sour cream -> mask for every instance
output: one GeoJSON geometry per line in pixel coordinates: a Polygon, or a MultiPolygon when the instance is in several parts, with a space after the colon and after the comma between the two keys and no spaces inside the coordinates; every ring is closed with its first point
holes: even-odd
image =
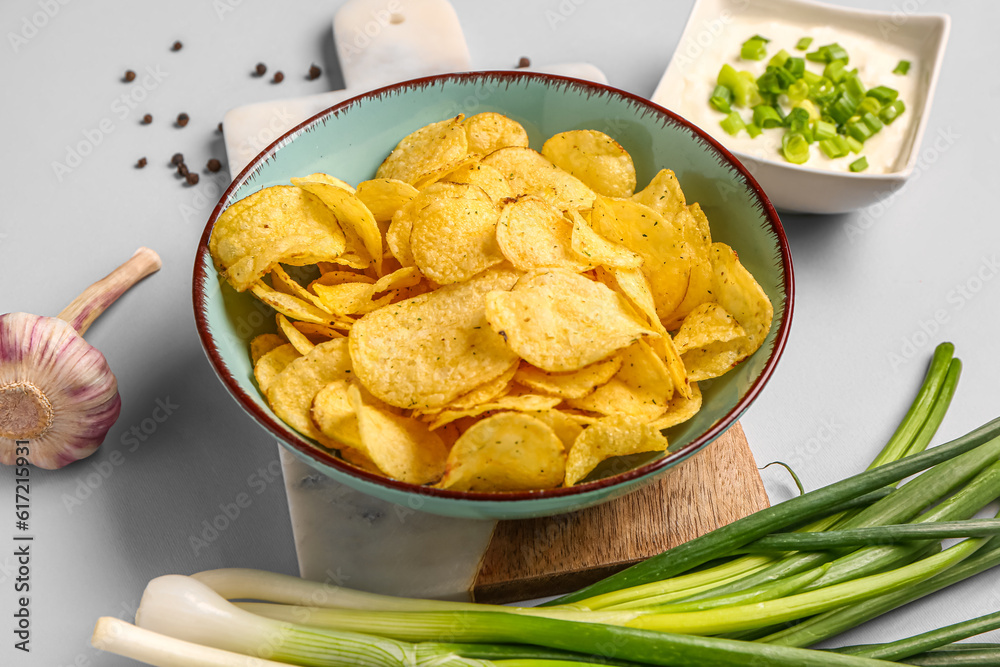
{"type": "MultiPolygon", "coordinates": [[[[687,119],[702,128],[730,150],[759,158],[786,162],[781,151],[784,128],[764,129],[758,137],[752,139],[744,129],[735,136],[728,135],[719,124],[726,116],[709,105],[708,101],[716,85],[719,71],[726,62],[736,69],[750,71],[756,78],[763,74],[771,57],[784,48],[792,56],[802,57],[821,46],[837,42],[849,55],[848,69],[857,68],[860,79],[867,89],[882,85],[897,90],[907,110],[865,142],[862,152],[835,159],[827,158],[816,141],[810,145],[810,157],[802,166],[832,171],[847,172],[850,164],[864,155],[869,165],[865,173],[885,174],[901,170],[907,161],[912,139],[919,124],[918,112],[922,107],[920,79],[921,69],[917,53],[863,34],[821,26],[806,26],[774,20],[747,19],[726,27],[713,44],[683,69],[682,82],[670,106],[687,119]],[[766,57],[760,61],[744,60],[740,57],[741,45],[756,34],[769,39],[766,57]],[[911,67],[907,76],[892,73],[901,59],[911,61],[911,67]],[[796,50],[795,45],[802,37],[812,37],[813,41],[806,51],[796,50]]],[[[821,75],[826,64],[805,60],[806,69],[821,75]]],[[[747,122],[751,121],[752,109],[734,107],[747,122]]]]}

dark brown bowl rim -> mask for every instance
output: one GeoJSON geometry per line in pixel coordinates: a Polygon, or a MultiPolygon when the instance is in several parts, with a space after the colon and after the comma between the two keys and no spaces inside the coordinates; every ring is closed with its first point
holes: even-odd
{"type": "Polygon", "coordinates": [[[397,491],[460,501],[483,501],[505,503],[578,495],[584,496],[653,475],[673,466],[708,445],[734,424],[757,397],[772,374],[784,350],[790,329],[794,302],[794,283],[790,248],[778,215],[768,198],[752,175],[734,155],[709,135],[677,114],[642,97],[607,85],[569,77],[535,72],[482,70],[429,76],[389,85],[349,99],[316,114],[279,137],[254,158],[233,181],[221,196],[208,221],[199,243],[193,274],[193,301],[196,326],[203,347],[216,374],[245,411],[274,436],[306,457],[361,480],[397,491]],[[487,78],[513,82],[531,79],[573,87],[593,89],[629,100],[635,104],[649,109],[691,132],[697,138],[713,147],[728,164],[745,178],[748,185],[756,195],[781,251],[784,294],[784,316],[777,331],[771,354],[761,373],[738,403],[709,429],[691,442],[659,459],[622,473],[587,483],[553,489],[517,492],[486,492],[456,491],[412,484],[376,475],[348,464],[331,452],[325,451],[261,409],[241,387],[223,359],[210,334],[206,315],[207,279],[206,266],[212,266],[209,255],[208,242],[215,223],[224,209],[223,203],[292,136],[327,117],[335,116],[353,105],[403,89],[425,87],[451,81],[479,80],[487,78]]]}

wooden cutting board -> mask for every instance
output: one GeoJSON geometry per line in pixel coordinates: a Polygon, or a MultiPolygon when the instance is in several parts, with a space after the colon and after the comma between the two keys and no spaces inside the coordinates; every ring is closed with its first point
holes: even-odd
{"type": "Polygon", "coordinates": [[[643,559],[768,506],[769,501],[742,428],[738,422],[712,444],[663,475],[653,483],[633,493],[600,506],[565,515],[540,519],[498,522],[483,557],[471,592],[475,601],[503,603],[566,593],[594,582],[643,559]]]}

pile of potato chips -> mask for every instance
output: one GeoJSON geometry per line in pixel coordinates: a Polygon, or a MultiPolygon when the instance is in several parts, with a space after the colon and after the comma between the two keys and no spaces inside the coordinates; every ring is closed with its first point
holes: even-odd
{"type": "Polygon", "coordinates": [[[528,135],[519,123],[495,112],[434,122],[405,137],[380,166],[374,178],[355,187],[323,173],[292,179],[292,185],[265,188],[231,205],[216,222],[209,246],[217,267],[236,291],[248,290],[276,311],[277,333],[258,336],[251,345],[255,377],[274,412],[290,426],[360,468],[404,482],[458,490],[504,492],[577,485],[608,458],[667,449],[662,430],[692,417],[702,405],[697,382],[721,375],[761,347],[774,313],[767,296],[727,245],[712,242],[708,221],[697,203],[688,204],[673,172],[663,169],[638,193],[632,157],[611,137],[593,130],[566,131],[549,138],[539,152],[528,147],[528,135]]]}

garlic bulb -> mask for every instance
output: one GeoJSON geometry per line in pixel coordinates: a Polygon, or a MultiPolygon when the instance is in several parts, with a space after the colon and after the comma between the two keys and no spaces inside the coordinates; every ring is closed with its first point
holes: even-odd
{"type": "Polygon", "coordinates": [[[90,455],[97,449],[118,417],[121,406],[116,379],[102,353],[83,340],[82,334],[103,311],[131,286],[160,267],[160,258],[151,250],[141,247],[131,259],[105,278],[91,286],[55,318],[24,313],[0,314],[0,464],[13,465],[17,459],[17,441],[27,441],[28,461],[41,468],[56,469],[90,455]]]}

